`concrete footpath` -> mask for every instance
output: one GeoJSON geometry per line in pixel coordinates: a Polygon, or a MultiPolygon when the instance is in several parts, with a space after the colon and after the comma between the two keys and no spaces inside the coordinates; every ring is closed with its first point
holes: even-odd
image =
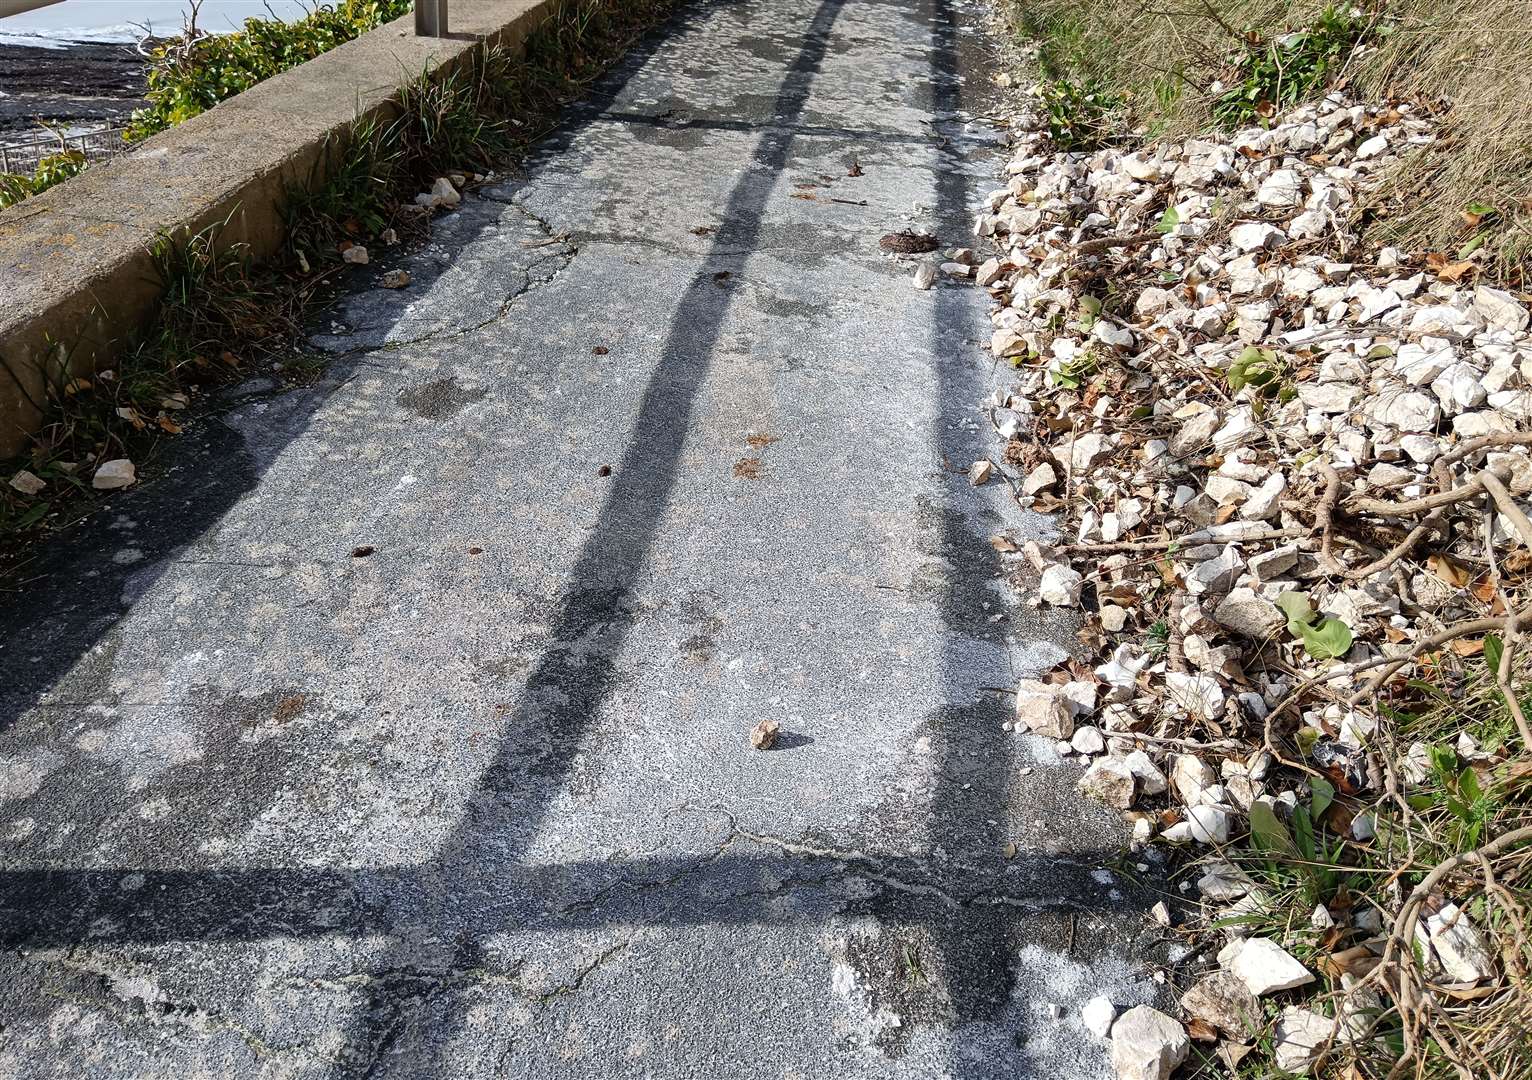
{"type": "Polygon", "coordinates": [[[880,234],[915,225],[966,244],[975,201],[997,184],[996,132],[967,118],[979,13],[944,0],[740,0],[687,5],[606,78],[517,178],[485,190],[439,221],[428,248],[399,258],[414,278],[406,290],[359,288],[328,314],[314,344],[337,355],[317,385],[293,391],[252,379],[168,453],[166,473],[125,495],[31,564],[0,614],[0,1076],[16,1077],[1034,1078],[1088,1080],[1111,1072],[1078,1007],[1101,992],[1123,1007],[1153,998],[1143,894],[1115,870],[1124,837],[1112,814],[1083,803],[1050,743],[1005,732],[1009,687],[1064,656],[1073,627],[1042,622],[1005,586],[990,536],[1045,531],[995,484],[970,488],[965,468],[997,445],[979,404],[993,386],[983,293],[957,284],[922,292],[876,247],[880,234]],[[775,749],[752,751],[747,733],[762,718],[782,723],[775,749]]]}

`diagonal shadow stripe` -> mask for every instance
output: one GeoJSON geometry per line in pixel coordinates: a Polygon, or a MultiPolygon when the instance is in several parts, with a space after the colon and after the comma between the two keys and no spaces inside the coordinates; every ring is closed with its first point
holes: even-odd
{"type": "MultiPolygon", "coordinates": [[[[845,0],[822,0],[802,32],[800,48],[787,68],[771,110],[781,125],[763,131],[725,206],[706,255],[681,298],[655,368],[644,391],[625,453],[614,471],[615,481],[567,579],[572,583],[552,621],[551,644],[532,671],[460,823],[438,851],[434,879],[421,890],[430,926],[447,927],[458,895],[513,865],[533,838],[555,792],[567,778],[582,741],[616,684],[616,664],[637,611],[632,591],[649,556],[672,496],[695,402],[707,376],[735,290],[714,278],[722,265],[743,266],[750,252],[759,240],[765,208],[783,172],[812,83],[826,54],[830,32],[845,0]]],[[[387,1051],[391,1069],[403,1057],[406,1071],[432,1073],[436,1067],[415,1062],[447,1047],[468,1013],[460,1007],[429,1035],[430,1046],[398,1045],[398,1035],[407,1020],[392,1003],[373,995],[359,1014],[365,1044],[375,1047],[369,1073],[387,1051]]],[[[461,970],[481,963],[482,935],[461,930],[450,944],[449,970],[461,970]]]]}

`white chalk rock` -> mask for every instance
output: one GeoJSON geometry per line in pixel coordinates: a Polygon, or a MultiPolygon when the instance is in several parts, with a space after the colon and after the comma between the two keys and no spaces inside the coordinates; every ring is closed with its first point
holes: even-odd
{"type": "Polygon", "coordinates": [[[1242,980],[1250,991],[1258,997],[1313,983],[1316,977],[1298,961],[1275,942],[1265,938],[1251,938],[1244,942],[1227,967],[1242,980]]]}
{"type": "Polygon", "coordinates": [[[1149,1006],[1141,1005],[1130,1009],[1117,1019],[1111,1028],[1112,1050],[1112,1063],[1119,1080],[1168,1080],[1174,1070],[1186,1060],[1190,1050],[1190,1042],[1183,1024],[1149,1006]]]}
{"type": "Polygon", "coordinates": [[[1073,607],[1079,605],[1084,578],[1075,570],[1062,564],[1052,564],[1043,571],[1039,584],[1039,596],[1045,602],[1054,606],[1073,607]]]}
{"type": "Polygon", "coordinates": [[[1107,996],[1098,996],[1087,1002],[1081,1009],[1081,1018],[1087,1029],[1100,1038],[1105,1038],[1109,1035],[1117,1013],[1116,1008],[1107,996]]]}
{"type": "Polygon", "coordinates": [[[115,459],[102,463],[95,472],[92,479],[92,487],[99,490],[109,490],[127,487],[136,481],[136,469],[129,459],[115,459]]]}
{"type": "Polygon", "coordinates": [[[1336,1021],[1311,1010],[1291,1006],[1283,1010],[1274,1033],[1274,1049],[1277,1068],[1283,1072],[1301,1075],[1307,1074],[1333,1040],[1336,1033],[1336,1021]]]}

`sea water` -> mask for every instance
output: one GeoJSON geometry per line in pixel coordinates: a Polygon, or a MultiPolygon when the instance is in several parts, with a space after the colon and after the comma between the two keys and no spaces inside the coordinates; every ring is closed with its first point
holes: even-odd
{"type": "MultiPolygon", "coordinates": [[[[64,47],[71,42],[131,42],[147,35],[170,36],[181,30],[191,6],[188,0],[62,0],[62,2],[0,19],[0,45],[26,45],[46,47],[64,47]]],[[[247,17],[276,17],[286,19],[300,16],[314,5],[299,0],[203,0],[198,18],[198,27],[218,34],[238,29],[247,17]]]]}

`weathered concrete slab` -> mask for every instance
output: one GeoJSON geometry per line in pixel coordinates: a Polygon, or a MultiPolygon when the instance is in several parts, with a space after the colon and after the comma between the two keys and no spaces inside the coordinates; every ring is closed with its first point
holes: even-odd
{"type": "Polygon", "coordinates": [[[978,403],[999,377],[982,351],[984,300],[967,286],[912,290],[909,270],[876,252],[882,232],[917,223],[958,244],[999,160],[962,120],[958,21],[940,0],[752,0],[690,5],[605,82],[526,172],[443,219],[431,247],[401,257],[420,285],[349,296],[315,333],[338,356],[316,386],[282,393],[254,381],[179,446],[166,476],[128,494],[49,556],[10,607],[0,667],[0,1070],[24,1075],[617,1078],[1104,1078],[1105,1048],[1082,1028],[1077,1007],[1103,991],[1128,1006],[1157,992],[1140,967],[1145,902],[1110,868],[1123,838],[1114,816],[1082,802],[1051,742],[1005,733],[1006,687],[1064,656],[1074,628],[1015,601],[989,537],[1047,533],[996,486],[970,488],[965,466],[994,446],[978,403]],[[631,86],[683,86],[692,116],[731,115],[682,146],[623,135],[618,102],[631,86]],[[794,197],[845,153],[857,153],[863,175],[825,183],[845,204],[794,197]],[[748,729],[767,716],[783,724],[779,750],[749,750],[748,729]],[[850,87],[886,80],[907,96],[859,106],[850,87]]]}
{"type": "Polygon", "coordinates": [[[17,454],[38,425],[48,377],[94,370],[145,325],[161,293],[146,249],[161,235],[190,235],[218,222],[227,241],[247,244],[258,258],[277,251],[283,236],[282,204],[288,187],[323,180],[328,164],[325,149],[341,140],[357,120],[387,110],[401,85],[425,70],[450,70],[483,40],[514,48],[564,0],[457,0],[452,6],[453,38],[416,38],[411,16],[379,28],[290,71],[285,72],[148,141],[134,153],[94,166],[80,175],[0,214],[0,293],[7,301],[0,313],[0,358],[15,377],[0,378],[0,457],[17,454]]]}

